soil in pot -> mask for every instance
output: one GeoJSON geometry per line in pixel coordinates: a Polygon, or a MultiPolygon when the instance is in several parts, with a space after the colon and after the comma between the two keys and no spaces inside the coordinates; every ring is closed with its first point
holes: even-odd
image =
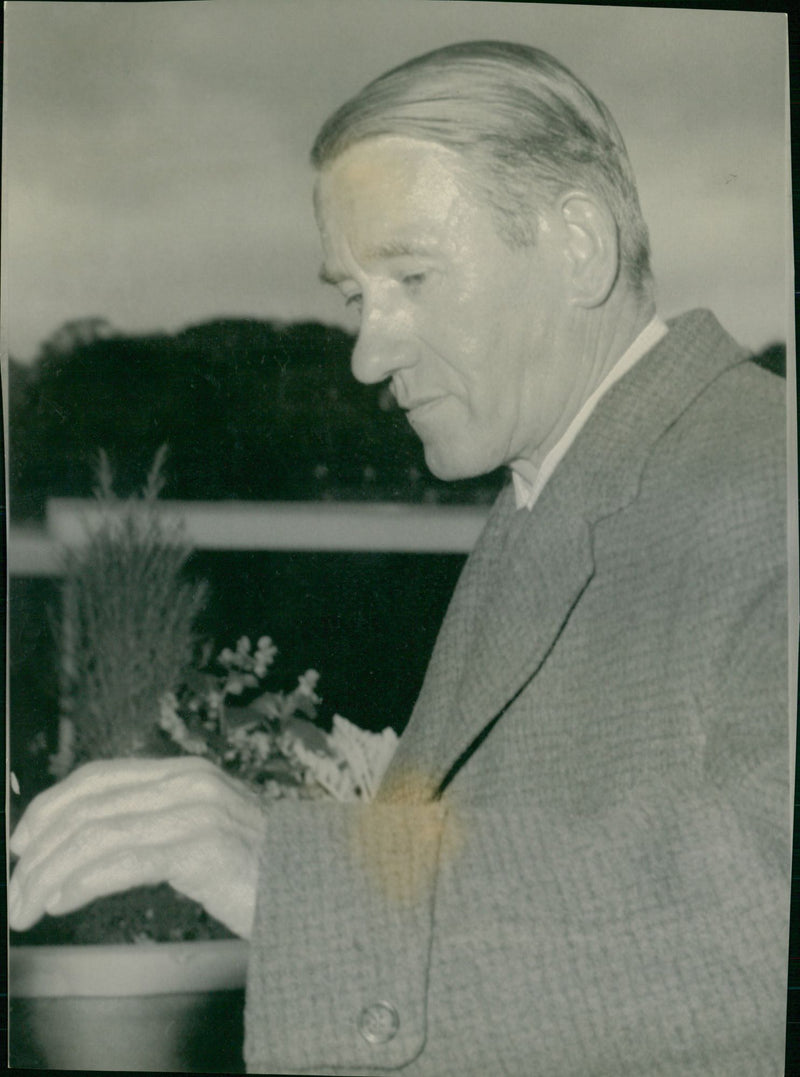
{"type": "Polygon", "coordinates": [[[11,945],[112,944],[120,943],[192,941],[203,939],[231,939],[237,937],[206,912],[200,904],[175,891],[167,883],[156,886],[138,887],[125,892],[100,898],[88,905],[71,913],[57,917],[45,916],[27,932],[10,932],[11,945]]]}

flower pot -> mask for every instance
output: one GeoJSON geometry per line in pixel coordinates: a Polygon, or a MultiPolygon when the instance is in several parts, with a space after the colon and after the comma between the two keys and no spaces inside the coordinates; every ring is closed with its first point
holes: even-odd
{"type": "Polygon", "coordinates": [[[192,942],[77,946],[12,946],[9,969],[10,1062],[13,1067],[85,1070],[133,1070],[155,1072],[243,1072],[243,1011],[248,942],[239,939],[192,942]]]}

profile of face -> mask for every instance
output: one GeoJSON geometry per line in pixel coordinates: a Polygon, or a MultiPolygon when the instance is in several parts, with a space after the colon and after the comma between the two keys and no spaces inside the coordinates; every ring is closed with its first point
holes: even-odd
{"type": "Polygon", "coordinates": [[[428,468],[441,479],[476,476],[521,458],[537,461],[561,433],[581,391],[574,367],[574,308],[567,283],[570,264],[563,215],[541,209],[536,245],[512,248],[497,233],[492,210],[471,196],[463,157],[436,143],[396,136],[383,136],[352,145],[321,170],[315,190],[315,208],[324,251],[323,279],[338,286],[347,305],[359,311],[360,329],[352,360],[353,375],[364,384],[389,380],[391,391],[422,441],[428,468]]]}

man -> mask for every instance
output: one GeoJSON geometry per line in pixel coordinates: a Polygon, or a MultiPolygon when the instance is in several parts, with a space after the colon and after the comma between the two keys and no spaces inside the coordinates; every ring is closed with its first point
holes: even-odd
{"type": "Polygon", "coordinates": [[[773,1075],[783,1072],[789,852],[784,409],[782,382],[756,367],[707,312],[692,312],[666,326],[656,316],[647,237],[623,140],[605,107],[558,62],[533,48],[489,42],[454,46],[411,61],[368,86],[329,120],[315,143],[315,204],[324,252],[323,274],[361,314],[352,372],[365,383],[385,380],[422,440],[431,471],[450,480],[508,465],[513,475],[459,581],[414,712],[375,804],[279,804],[263,819],[256,803],[194,759],[85,767],[31,807],[11,842],[21,856],[10,894],[11,920],[19,928],[119,887],[166,877],[252,941],[246,1022],[247,1066],[259,1072],[568,1075],[773,1075]]]}

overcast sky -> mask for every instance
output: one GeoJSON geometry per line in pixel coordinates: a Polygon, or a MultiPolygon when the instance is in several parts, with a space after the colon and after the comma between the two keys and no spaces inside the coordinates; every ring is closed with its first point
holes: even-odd
{"type": "Polygon", "coordinates": [[[6,6],[4,333],[11,356],[30,359],[42,341],[66,320],[97,314],[124,331],[171,330],[217,316],[342,320],[340,300],[317,280],[320,253],[310,205],[309,147],[325,115],[368,80],[413,55],[455,40],[494,37],[530,43],[550,51],[575,71],[610,106],[628,143],[650,228],[661,313],[666,317],[692,306],[710,306],[743,344],[755,348],[785,336],[786,181],[785,100],[785,18],[781,14],[416,0],[188,0],[172,3],[10,2],[6,6]]]}

